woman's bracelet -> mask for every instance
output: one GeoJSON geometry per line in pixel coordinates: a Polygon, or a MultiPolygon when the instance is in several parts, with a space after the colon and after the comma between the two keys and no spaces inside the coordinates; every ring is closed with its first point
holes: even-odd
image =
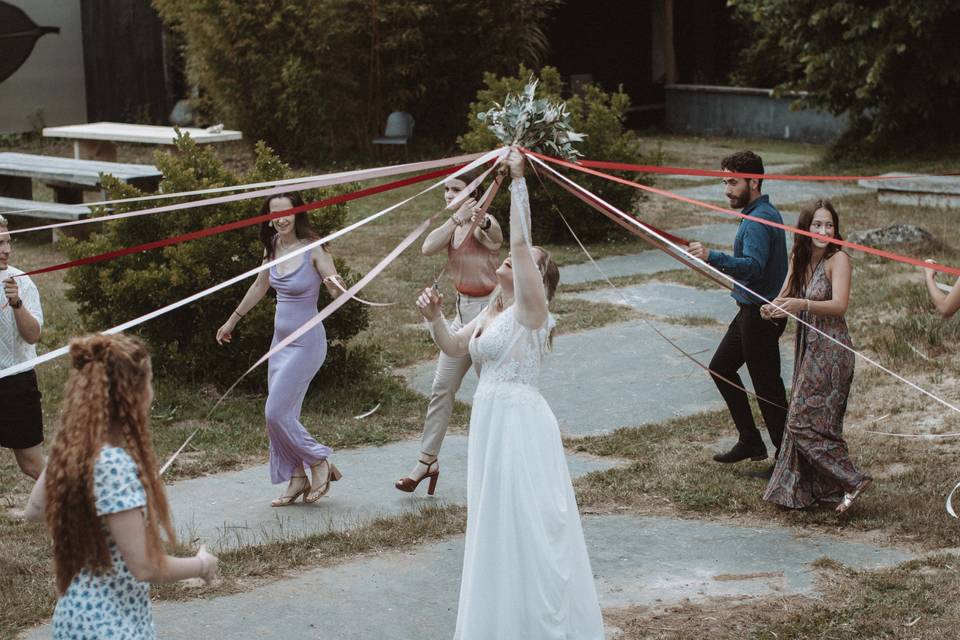
{"type": "Polygon", "coordinates": [[[235,310],[231,313],[237,315],[237,317],[242,319],[245,316],[237,311],[235,310]]]}
{"type": "Polygon", "coordinates": [[[198,560],[200,560],[200,571],[198,577],[202,579],[206,579],[207,571],[208,566],[206,558],[202,557],[198,557],[198,560]]]}
{"type": "Polygon", "coordinates": [[[810,299],[806,299],[806,312],[809,313],[810,311],[810,299]]]}

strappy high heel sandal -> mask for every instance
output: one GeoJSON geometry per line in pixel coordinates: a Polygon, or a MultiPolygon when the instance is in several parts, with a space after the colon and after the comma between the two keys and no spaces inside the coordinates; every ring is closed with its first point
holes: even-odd
{"type": "Polygon", "coordinates": [[[288,485],[288,491],[293,484],[293,479],[298,479],[302,481],[299,488],[292,494],[286,493],[270,502],[272,507],[283,507],[292,505],[302,494],[306,503],[306,498],[311,486],[310,482],[306,476],[292,476],[290,485],[288,485]]]}
{"type": "Polygon", "coordinates": [[[408,493],[413,493],[424,479],[429,478],[430,480],[427,491],[427,495],[434,495],[439,476],[439,468],[438,459],[431,462],[427,462],[423,460],[418,461],[427,467],[427,473],[418,480],[414,480],[409,477],[405,477],[395,482],[395,488],[408,493]],[[435,465],[435,469],[431,470],[435,465]]]}
{"type": "Polygon", "coordinates": [[[846,513],[849,509],[854,501],[872,484],[872,478],[867,478],[851,493],[846,493],[840,503],[836,508],[837,513],[846,513]]]}
{"type": "Polygon", "coordinates": [[[327,476],[325,482],[318,487],[310,491],[304,498],[305,503],[311,504],[316,502],[328,493],[332,482],[338,481],[342,478],[342,474],[337,467],[325,459],[320,464],[326,463],[328,466],[327,476]]]}

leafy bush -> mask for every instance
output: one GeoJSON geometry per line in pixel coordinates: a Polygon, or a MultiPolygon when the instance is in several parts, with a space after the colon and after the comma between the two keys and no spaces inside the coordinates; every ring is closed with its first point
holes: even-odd
{"type": "MultiPolygon", "coordinates": [[[[65,278],[72,287],[66,295],[77,303],[84,323],[90,330],[101,330],[144,314],[252,268],[260,263],[264,251],[258,237],[258,225],[70,270],[65,278]]],[[[229,384],[268,349],[273,332],[274,305],[268,296],[243,318],[229,347],[221,347],[214,341],[215,332],[236,306],[252,280],[247,280],[143,324],[137,331],[151,346],[155,369],[185,381],[229,384]]],[[[67,240],[65,249],[72,258],[84,257],[218,225],[259,214],[262,200],[254,199],[113,221],[86,240],[67,240]]],[[[233,174],[208,150],[184,135],[177,143],[179,154],[157,153],[156,164],[163,174],[162,191],[175,192],[287,178],[291,172],[264,143],[257,143],[255,168],[240,177],[233,174]]],[[[345,366],[346,342],[368,325],[367,308],[350,301],[325,322],[330,349],[320,380],[336,377],[335,371],[345,366]]],[[[310,212],[314,228],[324,235],[345,225],[346,207],[339,205],[310,212]]],[[[140,196],[140,191],[107,175],[103,181],[110,199],[140,196]]],[[[155,200],[117,205],[118,213],[156,206],[155,200]]],[[[303,192],[306,202],[333,194],[315,190],[303,192]]],[[[262,388],[265,384],[264,374],[249,377],[248,386],[262,388]]],[[[338,270],[349,281],[350,272],[341,259],[336,259],[338,270]]],[[[319,305],[325,306],[331,298],[322,288],[319,305]]]]}
{"type": "Polygon", "coordinates": [[[956,35],[960,30],[960,4],[953,0],[880,0],[870,3],[828,0],[729,0],[744,21],[751,20],[754,33],[750,46],[741,54],[740,81],[763,85],[771,80],[778,81],[778,88],[809,91],[797,106],[821,108],[837,114],[849,113],[850,128],[834,149],[835,155],[883,151],[891,152],[960,140],[960,49],[956,45],[956,35]]]}
{"type": "Polygon", "coordinates": [[[537,63],[548,45],[539,25],[559,0],[494,0],[479,3],[469,0],[221,0],[153,0],[164,21],[185,38],[188,77],[204,91],[215,117],[242,129],[249,138],[265,140],[285,158],[300,161],[331,155],[341,158],[369,148],[371,138],[380,134],[388,113],[399,109],[411,112],[417,120],[415,141],[425,137],[448,144],[463,129],[460,117],[479,85],[484,69],[506,72],[522,61],[537,63]]]}
{"type": "MultiPolygon", "coordinates": [[[[629,97],[621,91],[609,93],[594,85],[587,85],[582,93],[565,100],[571,116],[570,123],[573,130],[588,136],[577,147],[584,157],[590,159],[636,163],[642,160],[639,141],[632,131],[626,131],[623,126],[624,114],[629,105],[629,97]]],[[[553,243],[566,243],[574,241],[561,219],[553,210],[554,201],[582,240],[606,239],[624,233],[621,228],[544,177],[545,188],[530,171],[527,178],[533,213],[533,232],[536,242],[553,243]]],[[[477,93],[477,100],[470,105],[468,132],[457,139],[461,147],[466,152],[484,151],[503,145],[476,115],[489,110],[496,103],[502,103],[508,93],[520,94],[523,90],[532,72],[521,64],[518,75],[510,77],[498,77],[490,72],[484,76],[485,87],[477,93]]],[[[639,194],[636,189],[600,178],[567,172],[571,179],[627,213],[639,194]]],[[[548,66],[540,70],[537,97],[561,99],[562,83],[558,70],[548,66]]],[[[509,204],[506,198],[497,198],[490,210],[506,229],[509,204]]],[[[624,174],[628,179],[637,180],[637,174],[624,174]]]]}

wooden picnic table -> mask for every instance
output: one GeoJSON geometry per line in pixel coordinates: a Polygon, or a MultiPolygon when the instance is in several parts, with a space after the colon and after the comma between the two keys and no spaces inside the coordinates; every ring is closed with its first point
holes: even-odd
{"type": "MultiPolygon", "coordinates": [[[[129,142],[162,145],[174,145],[177,133],[173,127],[106,122],[93,123],[43,128],[42,134],[46,137],[60,137],[74,140],[74,158],[100,160],[115,162],[117,157],[117,142],[129,142]]],[[[242,132],[230,130],[213,131],[197,128],[180,128],[180,132],[189,133],[191,138],[199,144],[238,140],[242,139],[242,132]]]]}

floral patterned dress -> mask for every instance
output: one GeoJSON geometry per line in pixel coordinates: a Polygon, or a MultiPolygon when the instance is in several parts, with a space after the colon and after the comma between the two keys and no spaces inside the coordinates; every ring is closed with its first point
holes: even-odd
{"type": "MultiPolygon", "coordinates": [[[[855,356],[851,351],[798,323],[795,343],[796,353],[791,399],[781,451],[764,495],[765,500],[790,508],[804,508],[818,501],[839,502],[844,494],[857,488],[867,478],[850,460],[847,444],[842,437],[843,421],[854,370],[855,356]]],[[[846,346],[853,347],[844,316],[823,316],[801,312],[802,319],[846,346]]],[[[812,301],[832,300],[832,287],[822,260],[815,269],[804,297],[812,301]]]]}
{"type": "MultiPolygon", "coordinates": [[[[63,597],[58,601],[53,618],[53,640],[130,640],[155,639],[155,634],[149,598],[149,583],[138,581],[129,570],[105,524],[102,531],[106,537],[113,569],[97,574],[85,568],[75,576],[63,597]]],[[[146,496],[134,461],[123,448],[103,446],[94,469],[94,494],[97,513],[100,517],[129,510],[146,508],[146,496]]]]}

